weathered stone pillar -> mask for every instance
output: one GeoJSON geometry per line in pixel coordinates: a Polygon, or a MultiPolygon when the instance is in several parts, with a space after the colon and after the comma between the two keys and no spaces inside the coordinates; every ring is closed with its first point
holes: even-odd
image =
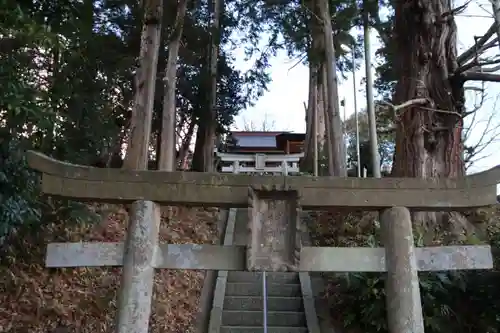
{"type": "Polygon", "coordinates": [[[265,271],[269,272],[278,271],[295,271],[300,261],[301,234],[300,219],[300,200],[298,191],[290,189],[291,190],[260,188],[258,189],[249,187],[249,212],[248,231],[249,229],[247,252],[247,269],[250,271],[265,271]]]}
{"type": "Polygon", "coordinates": [[[148,333],[149,319],[151,312],[151,305],[154,280],[154,272],[155,268],[156,252],[158,248],[159,226],[161,213],[160,206],[151,201],[136,201],[131,206],[131,215],[129,223],[126,241],[124,247],[124,255],[121,291],[118,307],[118,316],[117,333],[148,333]]]}
{"type": "Polygon", "coordinates": [[[411,217],[409,210],[404,207],[394,207],[383,211],[380,217],[382,232],[382,238],[384,242],[385,250],[385,257],[387,270],[386,295],[388,326],[390,333],[424,333],[424,328],[416,258],[414,246],[411,217]]]}

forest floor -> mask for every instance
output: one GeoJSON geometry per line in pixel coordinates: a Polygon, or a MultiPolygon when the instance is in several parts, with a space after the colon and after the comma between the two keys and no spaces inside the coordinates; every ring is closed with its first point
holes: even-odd
{"type": "MultiPolygon", "coordinates": [[[[108,206],[100,223],[82,223],[69,227],[62,221],[56,221],[41,228],[34,234],[31,228],[27,227],[8,238],[0,256],[0,332],[11,333],[105,333],[114,331],[117,297],[121,276],[121,268],[86,268],[46,269],[44,265],[46,244],[50,242],[101,241],[111,242],[124,240],[128,218],[126,210],[120,206],[108,206]]],[[[175,333],[189,333],[193,331],[204,275],[202,271],[174,270],[156,270],[153,306],[150,332],[175,333]]],[[[318,212],[314,224],[309,226],[313,243],[317,246],[376,246],[378,230],[376,214],[318,212]]],[[[175,208],[170,218],[163,214],[160,230],[160,241],[177,244],[184,243],[215,244],[217,237],[218,210],[175,208]]],[[[500,229],[500,205],[467,213],[467,218],[473,228],[485,234],[498,233],[500,229]]],[[[335,280],[325,275],[326,288],[324,296],[332,307],[332,320],[341,326],[342,318],[335,316],[343,312],[335,310],[335,300],[342,296],[335,292],[335,280]]],[[[463,228],[462,243],[470,243],[467,228],[463,228]]],[[[443,238],[438,236],[434,245],[438,245],[443,238]]],[[[446,228],[436,235],[441,235],[451,228],[446,228]]]]}
{"type": "MultiPolygon", "coordinates": [[[[123,207],[113,206],[99,224],[91,223],[68,227],[56,222],[44,227],[34,235],[29,232],[20,231],[5,242],[4,250],[0,257],[0,332],[9,333],[63,333],[99,333],[114,332],[117,297],[121,276],[121,268],[89,268],[45,269],[44,264],[46,244],[50,242],[99,241],[109,242],[123,241],[129,216],[123,207]]],[[[187,333],[192,331],[204,278],[204,273],[200,271],[176,270],[164,270],[156,270],[150,332],[175,333],[187,333]]],[[[161,241],[175,244],[186,243],[211,244],[216,241],[218,212],[199,209],[175,208],[170,219],[163,213],[160,234],[161,241]]]]}
{"type": "MultiPolygon", "coordinates": [[[[497,244],[490,242],[498,239],[500,234],[500,204],[477,209],[462,214],[456,213],[451,213],[447,222],[440,225],[426,226],[421,229],[414,226],[414,236],[417,246],[434,246],[463,244],[468,245],[491,244],[495,265],[494,271],[498,271],[500,266],[496,267],[500,261],[498,251],[493,247],[497,244]]],[[[314,223],[308,226],[313,246],[354,247],[373,247],[382,246],[380,242],[380,226],[377,212],[319,212],[312,214],[314,223]]],[[[359,295],[350,294],[350,288],[340,287],[339,281],[343,274],[321,273],[325,284],[325,289],[321,296],[328,305],[332,324],[342,332],[357,333],[366,332],[355,324],[349,325],[352,330],[345,330],[346,310],[346,299],[359,297],[359,295]]],[[[379,315],[385,320],[385,313],[383,312],[379,315]]]]}

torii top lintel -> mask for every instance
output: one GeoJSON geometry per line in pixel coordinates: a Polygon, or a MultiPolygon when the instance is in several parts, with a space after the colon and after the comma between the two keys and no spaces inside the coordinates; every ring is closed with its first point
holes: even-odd
{"type": "Polygon", "coordinates": [[[30,150],[27,154],[29,166],[43,174],[42,183],[42,190],[45,194],[78,200],[125,203],[140,200],[149,200],[168,205],[185,205],[213,207],[248,207],[248,187],[281,188],[292,188],[300,192],[302,209],[317,210],[334,207],[341,207],[353,209],[375,210],[395,206],[403,206],[415,210],[436,211],[464,209],[491,205],[496,203],[496,186],[500,181],[500,165],[486,171],[458,179],[370,178],[315,177],[309,176],[266,176],[187,172],[137,171],[88,167],[59,161],[30,150]]]}

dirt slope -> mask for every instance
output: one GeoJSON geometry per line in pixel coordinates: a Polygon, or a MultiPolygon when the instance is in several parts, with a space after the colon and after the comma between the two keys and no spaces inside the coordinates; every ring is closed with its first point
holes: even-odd
{"type": "MultiPolygon", "coordinates": [[[[45,246],[49,241],[123,241],[128,218],[126,211],[122,208],[116,207],[100,225],[83,225],[67,228],[58,223],[45,227],[34,236],[22,231],[8,242],[8,247],[0,256],[0,332],[19,333],[55,332],[90,333],[113,332],[116,309],[117,293],[120,282],[121,268],[109,268],[47,269],[43,267],[45,246]]],[[[197,311],[199,295],[202,288],[204,273],[197,271],[157,270],[155,278],[155,290],[153,302],[153,311],[150,332],[175,333],[183,333],[191,331],[197,311]]],[[[213,243],[216,239],[217,212],[183,208],[175,210],[170,221],[165,217],[161,226],[160,235],[162,241],[172,243],[213,243]]]]}

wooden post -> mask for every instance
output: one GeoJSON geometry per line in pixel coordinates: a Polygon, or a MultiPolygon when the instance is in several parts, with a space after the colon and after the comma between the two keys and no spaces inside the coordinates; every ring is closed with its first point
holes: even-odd
{"type": "Polygon", "coordinates": [[[159,206],[151,201],[137,201],[132,204],[130,222],[124,250],[123,271],[118,316],[118,323],[117,332],[122,333],[147,333],[148,329],[154,280],[154,274],[156,255],[156,251],[158,247],[158,241],[160,217],[161,211],[159,206]]]}
{"type": "Polygon", "coordinates": [[[418,270],[413,238],[411,216],[409,210],[404,207],[394,207],[382,211],[381,218],[382,236],[385,247],[385,256],[387,272],[386,291],[386,298],[388,322],[389,333],[424,333],[424,328],[418,276],[418,270]]]}

